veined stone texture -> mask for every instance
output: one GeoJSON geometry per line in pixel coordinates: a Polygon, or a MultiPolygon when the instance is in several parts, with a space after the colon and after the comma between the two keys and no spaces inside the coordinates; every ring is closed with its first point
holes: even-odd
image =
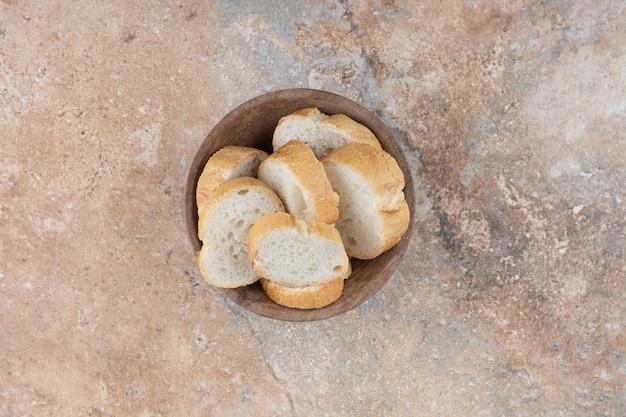
{"type": "Polygon", "coordinates": [[[0,416],[620,416],[626,413],[626,5],[621,1],[362,1],[196,1],[26,2],[3,0],[0,9],[0,416]],[[349,97],[377,113],[396,135],[410,162],[417,195],[412,242],[398,270],[380,292],[357,308],[341,316],[310,323],[281,322],[260,317],[231,302],[202,280],[185,230],[183,194],[187,173],[197,148],[214,125],[235,106],[268,91],[297,87],[324,89],[349,97]]]}

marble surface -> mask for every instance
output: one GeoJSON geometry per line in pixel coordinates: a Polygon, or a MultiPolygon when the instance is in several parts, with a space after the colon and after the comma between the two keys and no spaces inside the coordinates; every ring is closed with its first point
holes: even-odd
{"type": "Polygon", "coordinates": [[[626,10],[622,1],[483,2],[479,1],[282,1],[24,2],[0,1],[0,414],[4,416],[409,416],[617,416],[626,414],[626,10]],[[344,315],[312,323],[290,323],[263,318],[240,308],[201,280],[187,236],[183,211],[184,184],[191,160],[209,130],[233,107],[264,92],[291,87],[319,88],[342,94],[375,111],[396,134],[410,161],[417,194],[414,235],[402,264],[383,289],[364,304],[344,315]]]}

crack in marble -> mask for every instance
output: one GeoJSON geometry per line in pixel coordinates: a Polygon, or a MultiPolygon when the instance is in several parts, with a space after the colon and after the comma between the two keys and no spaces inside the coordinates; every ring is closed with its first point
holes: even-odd
{"type": "Polygon", "coordinates": [[[285,383],[278,377],[263,347],[264,343],[260,339],[246,315],[250,313],[235,310],[235,306],[231,304],[231,301],[225,299],[225,303],[233,314],[243,319],[249,332],[255,343],[257,350],[260,354],[264,364],[272,377],[278,384],[281,388],[281,390],[287,399],[292,415],[297,416],[298,414],[295,409],[295,402],[289,390],[285,387],[285,383]]]}

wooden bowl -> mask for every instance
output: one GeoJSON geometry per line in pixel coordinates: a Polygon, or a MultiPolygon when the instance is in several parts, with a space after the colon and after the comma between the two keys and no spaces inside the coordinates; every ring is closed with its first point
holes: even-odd
{"type": "MultiPolygon", "coordinates": [[[[404,191],[413,219],[414,189],[409,166],[402,150],[393,134],[375,114],[350,99],[328,92],[309,89],[289,89],[267,93],[242,104],[230,112],[215,126],[201,145],[191,165],[186,185],[185,206],[188,233],[194,250],[199,251],[202,245],[197,236],[198,217],[195,192],[198,179],[209,157],[215,152],[226,145],[237,145],[260,148],[271,154],[271,143],[273,132],[280,118],[302,108],[315,106],[328,115],[342,113],[366,126],[376,135],[384,149],[394,156],[404,173],[406,185],[404,191]]],[[[257,314],[276,319],[291,321],[311,321],[329,318],[344,313],[359,305],[376,293],[388,280],[401,260],[409,242],[413,222],[411,221],[407,232],[398,244],[375,259],[367,261],[352,259],[353,274],[346,280],[342,297],[328,306],[320,309],[310,310],[293,309],[276,304],[266,296],[259,283],[236,289],[219,289],[224,295],[243,307],[257,314]]]]}

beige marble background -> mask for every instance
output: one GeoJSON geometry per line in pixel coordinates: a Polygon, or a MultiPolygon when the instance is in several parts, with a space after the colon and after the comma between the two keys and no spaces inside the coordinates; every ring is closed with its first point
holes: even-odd
{"type": "Polygon", "coordinates": [[[0,11],[0,416],[588,416],[626,414],[626,7],[623,1],[342,1],[230,1],[76,2],[3,0],[0,11]],[[292,87],[320,88],[342,94],[377,112],[396,134],[411,162],[418,195],[415,233],[406,257],[387,285],[370,300],[345,315],[314,323],[288,323],[259,317],[230,302],[201,280],[186,233],[182,202],[186,174],[198,146],[217,121],[238,104],[267,91],[292,87]]]}

